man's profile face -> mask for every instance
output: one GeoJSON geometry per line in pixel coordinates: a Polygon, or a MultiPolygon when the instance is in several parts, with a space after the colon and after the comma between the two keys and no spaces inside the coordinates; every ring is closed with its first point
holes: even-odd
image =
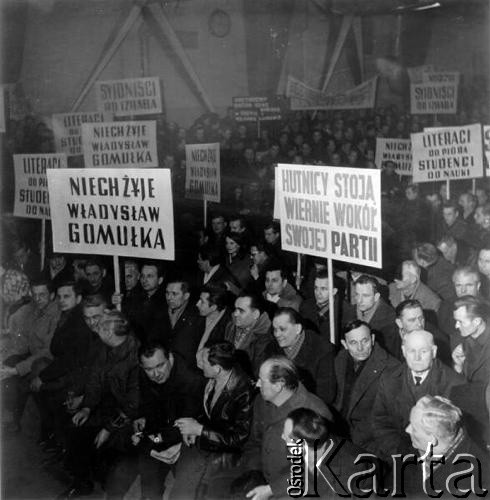
{"type": "Polygon", "coordinates": [[[140,273],[137,267],[133,264],[125,265],[125,287],[128,291],[133,289],[138,283],[140,277],[140,273]]]}
{"type": "Polygon", "coordinates": [[[455,310],[453,314],[455,322],[455,328],[460,331],[461,336],[466,338],[473,335],[477,332],[481,322],[481,318],[474,318],[467,313],[466,307],[463,306],[455,310]]]}
{"type": "Polygon", "coordinates": [[[264,237],[265,241],[269,244],[273,244],[274,243],[278,240],[279,236],[279,232],[276,233],[273,228],[269,228],[264,230],[264,237]]]}
{"type": "Polygon", "coordinates": [[[481,249],[479,253],[478,262],[478,267],[480,272],[484,275],[488,277],[490,276],[490,250],[481,249]]]}
{"type": "Polygon", "coordinates": [[[162,277],[158,277],[158,271],[156,266],[148,265],[144,265],[141,271],[140,282],[142,287],[145,292],[149,293],[157,290],[162,281],[162,277]]]}
{"type": "Polygon", "coordinates": [[[72,309],[80,302],[81,298],[80,296],[76,294],[72,286],[60,286],[57,291],[57,298],[59,302],[61,311],[68,311],[72,309]]]}
{"type": "Polygon", "coordinates": [[[189,293],[183,291],[181,283],[169,283],[166,288],[166,300],[169,308],[174,309],[181,307],[187,301],[189,297],[189,293]]]}
{"type": "Polygon", "coordinates": [[[97,306],[84,307],[83,314],[84,319],[86,324],[92,331],[96,332],[100,321],[103,316],[105,307],[104,305],[99,305],[97,306]]]}
{"type": "Polygon", "coordinates": [[[198,254],[197,263],[200,270],[201,271],[206,273],[207,272],[211,269],[211,267],[208,259],[204,260],[200,254],[198,254]]]}
{"type": "Polygon", "coordinates": [[[396,322],[399,328],[406,334],[416,330],[423,330],[425,326],[425,320],[422,308],[418,307],[411,308],[407,308],[402,311],[400,318],[396,318],[396,322]]]}
{"type": "Polygon", "coordinates": [[[433,441],[433,436],[427,431],[423,425],[423,414],[421,410],[416,406],[411,409],[410,415],[410,422],[405,431],[410,435],[412,444],[413,447],[423,454],[427,451],[428,445],[430,443],[433,441]]]}
{"type": "Polygon", "coordinates": [[[248,297],[238,297],[235,302],[235,308],[233,314],[233,319],[234,323],[237,327],[246,328],[252,326],[258,318],[259,312],[251,307],[251,299],[248,297]]]}
{"type": "Polygon", "coordinates": [[[377,291],[376,293],[371,283],[364,284],[355,284],[355,298],[358,309],[362,312],[370,310],[379,301],[380,295],[377,291]]]}
{"type": "Polygon", "coordinates": [[[167,358],[161,349],[157,349],[152,356],[148,358],[144,356],[140,356],[140,363],[142,368],[150,380],[158,384],[163,384],[168,380],[171,370],[171,364],[169,358],[167,358]]]}
{"type": "Polygon", "coordinates": [[[85,269],[88,282],[94,288],[98,288],[102,283],[105,273],[105,271],[97,265],[88,265],[85,269]]]}
{"type": "Polygon", "coordinates": [[[209,293],[207,292],[201,292],[200,297],[196,305],[199,312],[200,316],[206,317],[217,309],[215,305],[210,305],[209,300],[209,293]]]}
{"type": "Polygon", "coordinates": [[[272,295],[277,295],[281,293],[285,287],[288,282],[282,278],[280,270],[266,271],[265,286],[266,292],[272,295]]]}
{"type": "Polygon", "coordinates": [[[435,358],[437,349],[431,341],[429,336],[421,332],[418,331],[405,335],[404,339],[404,343],[402,347],[402,351],[408,366],[414,373],[421,373],[430,369],[435,358]]]}
{"type": "Polygon", "coordinates": [[[300,324],[296,324],[292,322],[287,314],[281,314],[273,318],[273,333],[279,346],[282,348],[292,347],[296,342],[302,330],[302,326],[300,324]]]}
{"type": "Polygon", "coordinates": [[[51,298],[51,294],[48,289],[47,285],[33,285],[31,291],[33,300],[39,310],[43,310],[50,302],[51,298]]]}
{"type": "Polygon", "coordinates": [[[477,296],[479,291],[480,285],[480,280],[477,274],[471,273],[465,273],[457,272],[453,277],[453,283],[455,288],[456,296],[461,297],[466,295],[477,296]]]}
{"type": "Polygon", "coordinates": [[[363,325],[350,331],[345,334],[345,338],[341,342],[344,347],[355,361],[366,361],[370,356],[374,346],[374,337],[367,326],[363,325]]]}
{"type": "Polygon", "coordinates": [[[261,365],[259,372],[259,377],[257,383],[257,385],[264,400],[272,402],[276,397],[280,389],[279,384],[270,382],[270,365],[267,361],[261,365]]]}

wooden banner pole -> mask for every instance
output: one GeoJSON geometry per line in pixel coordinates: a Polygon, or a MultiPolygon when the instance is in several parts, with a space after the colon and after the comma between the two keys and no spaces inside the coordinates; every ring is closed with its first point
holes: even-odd
{"type": "Polygon", "coordinates": [[[450,180],[448,179],[446,183],[446,194],[447,200],[450,200],[450,180]]]}
{"type": "Polygon", "coordinates": [[[204,216],[204,227],[206,230],[207,226],[207,200],[205,199],[203,204],[204,216]]]}
{"type": "Polygon", "coordinates": [[[295,281],[296,284],[296,288],[298,289],[298,292],[301,285],[301,255],[299,252],[297,255],[296,280],[295,281]]]}
{"type": "Polygon", "coordinates": [[[472,180],[472,192],[475,196],[476,194],[476,180],[474,177],[472,180]]]}
{"type": "Polygon", "coordinates": [[[42,222],[41,227],[41,232],[40,253],[40,268],[41,272],[44,268],[45,260],[45,249],[46,227],[46,219],[43,218],[41,221],[42,222]]]}
{"type": "Polygon", "coordinates": [[[329,291],[328,289],[329,295],[329,313],[330,335],[330,340],[334,346],[336,343],[335,320],[334,308],[333,281],[333,270],[332,259],[328,257],[327,261],[328,279],[329,286],[328,284],[329,291]]]}
{"type": "MultiPolygon", "coordinates": [[[[115,293],[116,295],[120,295],[121,292],[120,287],[120,276],[119,261],[119,257],[116,255],[114,255],[113,258],[114,275],[115,293]]],[[[120,303],[116,305],[117,310],[121,312],[121,305],[120,303]]]]}

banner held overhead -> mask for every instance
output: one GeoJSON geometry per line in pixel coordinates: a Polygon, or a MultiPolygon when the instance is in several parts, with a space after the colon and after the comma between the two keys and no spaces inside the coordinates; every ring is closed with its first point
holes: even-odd
{"type": "Polygon", "coordinates": [[[185,198],[203,200],[220,203],[221,199],[220,164],[220,143],[210,143],[208,144],[189,144],[185,146],[186,156],[186,169],[185,192],[185,198]]]}
{"type": "Polygon", "coordinates": [[[281,243],[284,250],[380,268],[382,267],[381,224],[381,201],[380,170],[341,167],[279,164],[277,168],[276,183],[281,224],[281,243]]]}
{"type": "Polygon", "coordinates": [[[173,209],[170,170],[166,169],[62,169],[47,171],[53,231],[53,247],[55,252],[127,256],[156,259],[174,260],[174,240],[173,209]]]}
{"type": "Polygon", "coordinates": [[[375,163],[378,168],[382,168],[384,162],[391,161],[395,164],[395,172],[400,175],[412,175],[412,152],[410,139],[380,138],[376,138],[376,144],[375,163]]]}
{"type": "Polygon", "coordinates": [[[435,82],[433,83],[426,83],[410,84],[410,91],[411,113],[414,114],[455,114],[457,111],[457,106],[458,86],[457,82],[435,82]]]}

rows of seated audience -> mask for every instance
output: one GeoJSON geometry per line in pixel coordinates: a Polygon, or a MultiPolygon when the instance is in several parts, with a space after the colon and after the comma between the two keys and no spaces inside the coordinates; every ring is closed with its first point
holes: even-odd
{"type": "MultiPolygon", "coordinates": [[[[467,191],[455,202],[441,204],[433,239],[412,245],[410,258],[400,261],[390,281],[359,268],[335,266],[330,277],[324,258],[303,259],[299,276],[297,256],[281,249],[280,227],[274,220],[257,229],[243,214],[226,218],[221,212],[211,215],[210,229],[195,237],[194,260],[183,267],[171,263],[128,258],[121,261],[122,288],[117,293],[111,269],[101,257],[49,253],[44,271],[37,272],[35,254],[24,242],[14,242],[10,263],[2,270],[2,418],[6,432],[20,432],[26,402],[32,394],[40,415],[39,443],[48,462],[62,468],[73,480],[59,498],[73,498],[91,494],[96,483],[101,483],[107,498],[122,498],[139,475],[142,498],[162,498],[169,473],[173,479],[169,498],[286,498],[290,468],[286,444],[304,434],[305,443],[347,440],[331,466],[346,478],[357,470],[353,460],[362,452],[373,453],[379,461],[379,481],[389,487],[396,476],[392,456],[423,452],[434,435],[434,449],[444,453],[474,453],[485,464],[489,435],[490,326],[490,247],[485,239],[490,210],[467,191]],[[328,299],[332,287],[333,311],[328,299]]],[[[415,495],[423,490],[417,467],[405,476],[404,487],[415,495]]]]}

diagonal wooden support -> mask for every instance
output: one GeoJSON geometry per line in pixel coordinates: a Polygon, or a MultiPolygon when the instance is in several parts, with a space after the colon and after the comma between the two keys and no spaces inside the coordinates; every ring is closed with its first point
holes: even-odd
{"type": "Polygon", "coordinates": [[[360,70],[361,82],[365,81],[364,80],[364,56],[362,34],[362,19],[359,15],[353,18],[353,31],[355,39],[356,46],[359,65],[360,70]]]}
{"type": "Polygon", "coordinates": [[[162,32],[179,58],[187,74],[193,83],[200,98],[210,112],[216,112],[213,104],[202,84],[185,50],[168,20],[160,3],[150,3],[147,8],[151,13],[162,32]]]}
{"type": "Polygon", "coordinates": [[[74,112],[78,110],[81,104],[92,87],[99,77],[101,73],[110,61],[134,25],[142,22],[141,12],[142,8],[147,2],[149,0],[144,0],[134,4],[128,16],[116,34],[113,41],[108,48],[102,55],[99,61],[89,76],[79,95],[71,107],[71,111],[74,112]]]}
{"type": "Polygon", "coordinates": [[[347,15],[343,16],[342,23],[340,30],[333,52],[331,61],[323,84],[321,89],[324,93],[327,88],[330,81],[344,45],[348,34],[353,22],[353,15],[347,15]]]}

